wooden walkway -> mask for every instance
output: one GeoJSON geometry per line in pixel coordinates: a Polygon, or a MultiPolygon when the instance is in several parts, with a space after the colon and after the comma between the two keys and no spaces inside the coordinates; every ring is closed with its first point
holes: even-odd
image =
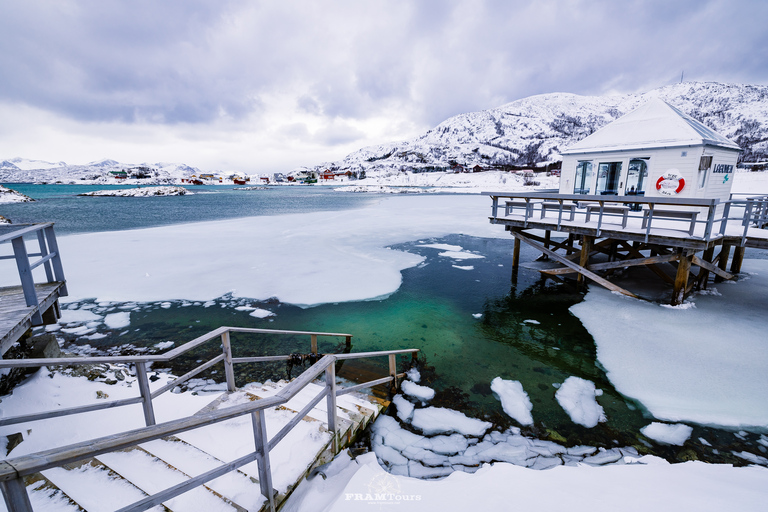
{"type": "Polygon", "coordinates": [[[513,271],[519,266],[520,241],[541,252],[544,258],[560,263],[561,267],[538,270],[544,275],[556,279],[563,274],[576,274],[578,287],[588,279],[610,290],[634,297],[638,296],[608,280],[615,271],[632,266],[644,266],[673,287],[671,304],[680,304],[693,289],[706,288],[708,277],[713,274],[716,280],[733,279],[740,271],[745,248],[768,248],[768,230],[763,229],[768,223],[768,197],[756,197],[722,203],[715,199],[655,198],[616,196],[595,196],[546,193],[503,193],[485,192],[493,199],[491,223],[502,225],[514,236],[513,271]],[[734,249],[730,272],[726,271],[732,248],[734,249]],[[692,275],[691,266],[700,269],[692,275]],[[720,247],[719,254],[715,255],[716,247],[720,247]],[[672,275],[664,269],[672,269],[672,275]]]}
{"type": "Polygon", "coordinates": [[[19,286],[0,288],[0,355],[4,354],[12,344],[19,340],[24,333],[33,326],[33,319],[38,313],[42,316],[44,323],[55,323],[59,317],[58,302],[64,283],[60,282],[35,284],[35,289],[38,304],[34,306],[27,306],[23,289],[19,286]]]}
{"type": "Polygon", "coordinates": [[[0,260],[14,260],[18,275],[18,280],[4,280],[12,274],[4,268],[10,265],[1,261],[3,278],[0,289],[0,357],[33,326],[56,323],[60,315],[58,298],[67,295],[67,289],[57,243],[52,222],[35,224],[7,225],[0,226],[0,245],[8,242],[12,249],[12,254],[8,255],[0,254],[0,260]],[[39,267],[44,271],[46,283],[35,283],[34,270],[39,267]],[[36,238],[37,246],[36,251],[29,252],[25,238],[36,238]],[[8,286],[14,281],[22,286],[8,286]]]}

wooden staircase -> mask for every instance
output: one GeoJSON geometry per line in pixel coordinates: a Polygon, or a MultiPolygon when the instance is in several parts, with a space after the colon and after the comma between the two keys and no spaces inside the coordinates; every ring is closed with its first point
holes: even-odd
{"type": "MultiPolygon", "coordinates": [[[[117,510],[166,488],[183,482],[253,451],[253,426],[248,415],[145,443],[129,449],[99,455],[77,463],[42,471],[25,479],[29,495],[35,510],[100,512],[117,510]]],[[[279,507],[312,468],[330,461],[334,455],[327,420],[326,401],[322,400],[270,453],[273,487],[277,493],[275,503],[279,507]]],[[[154,511],[177,512],[258,511],[267,509],[266,498],[261,494],[256,461],[149,509],[154,511]]],[[[352,443],[389,403],[384,400],[355,392],[337,397],[337,426],[340,450],[352,443]]],[[[324,388],[323,382],[309,384],[298,394],[283,405],[266,411],[267,431],[273,436],[324,388]]],[[[281,382],[253,385],[220,395],[198,413],[221,409],[273,396],[289,383],[281,382]]],[[[6,508],[0,500],[0,512],[6,508]]]]}

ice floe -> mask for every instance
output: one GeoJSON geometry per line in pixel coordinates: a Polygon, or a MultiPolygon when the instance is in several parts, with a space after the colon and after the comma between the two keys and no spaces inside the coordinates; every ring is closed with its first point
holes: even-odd
{"type": "Polygon", "coordinates": [[[130,312],[118,312],[109,314],[104,317],[104,323],[108,328],[113,329],[120,329],[126,327],[130,324],[130,312]]]}
{"type": "Polygon", "coordinates": [[[527,394],[519,381],[507,380],[496,377],[491,383],[491,389],[495,396],[501,401],[502,407],[505,413],[522,425],[533,425],[533,420],[531,412],[533,406],[527,394]]]}
{"type": "Polygon", "coordinates": [[[690,426],[682,424],[669,424],[658,422],[652,422],[652,423],[640,429],[641,433],[647,437],[655,440],[661,443],[672,445],[683,445],[689,438],[693,430],[690,426]]]}
{"type": "Polygon", "coordinates": [[[578,377],[572,376],[567,378],[559,388],[555,395],[558,402],[574,422],[589,428],[595,427],[598,423],[606,421],[606,419],[603,408],[597,403],[596,397],[602,395],[602,390],[596,390],[593,382],[578,377]]]}
{"type": "Polygon", "coordinates": [[[401,388],[404,394],[405,394],[418,399],[423,402],[427,402],[435,397],[435,390],[425,386],[419,385],[407,380],[402,382],[401,388]]]}

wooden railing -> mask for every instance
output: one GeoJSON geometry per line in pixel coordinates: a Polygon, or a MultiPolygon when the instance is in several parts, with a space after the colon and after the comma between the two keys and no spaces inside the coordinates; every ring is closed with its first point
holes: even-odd
{"type": "MultiPolygon", "coordinates": [[[[0,256],[0,260],[15,259],[19,277],[27,306],[37,307],[39,303],[35,289],[35,282],[32,271],[43,264],[48,283],[58,282],[65,283],[64,273],[52,222],[35,224],[5,225],[0,227],[0,243],[11,242],[14,254],[0,256]],[[23,236],[36,234],[39,251],[34,253],[28,253],[23,236]],[[40,257],[37,261],[31,262],[29,257],[40,257]]],[[[32,325],[39,325],[43,323],[41,313],[38,309],[32,317],[32,325]]],[[[66,283],[60,288],[59,295],[67,296],[66,283]]]]}
{"type": "Polygon", "coordinates": [[[221,327],[161,355],[59,358],[16,360],[0,360],[0,368],[111,363],[135,364],[139,385],[140,397],[10,418],[0,419],[0,426],[139,403],[143,405],[146,427],[0,462],[0,484],[7,506],[11,512],[33,512],[23,479],[29,475],[109,452],[132,447],[142,443],[249,414],[252,418],[256,450],[251,453],[123,508],[119,512],[134,512],[143,511],[251,462],[257,461],[260,486],[271,511],[275,511],[274,492],[272,487],[269,451],[325,397],[327,401],[328,424],[333,450],[337,451],[339,440],[336,413],[336,397],[362,389],[390,382],[396,387],[397,381],[405,375],[397,374],[396,359],[397,354],[411,354],[414,358],[418,349],[323,355],[319,360],[274,396],[240,405],[217,410],[155,425],[152,399],[219,362],[224,364],[227,388],[230,392],[236,390],[233,364],[285,360],[290,359],[290,355],[251,357],[233,357],[230,336],[231,332],[270,334],[309,335],[312,353],[317,355],[317,336],[343,336],[350,342],[351,334],[221,327]],[[168,384],[150,393],[147,367],[154,362],[167,362],[213,339],[221,339],[222,353],[168,384]],[[287,402],[324,372],[325,376],[325,388],[285,426],[269,440],[267,435],[264,410],[287,402]],[[388,356],[389,376],[344,388],[336,388],[335,363],[342,360],[388,356]]]}
{"type": "Polygon", "coordinates": [[[733,199],[734,195],[731,195],[732,199],[725,204],[724,217],[728,220],[738,220],[743,228],[740,245],[745,245],[748,233],[750,227],[765,228],[768,224],[768,196],[758,196],[746,197],[742,199],[733,199]],[[738,208],[743,208],[743,214],[731,216],[731,211],[738,208]]]}
{"type": "Polygon", "coordinates": [[[555,210],[557,214],[557,229],[560,229],[564,221],[571,221],[571,214],[581,216],[580,221],[595,220],[598,237],[605,222],[613,217],[636,218],[643,219],[643,227],[646,243],[652,233],[655,219],[662,219],[666,222],[676,222],[680,225],[687,225],[690,237],[696,225],[705,224],[704,231],[699,238],[708,241],[717,234],[715,227],[719,223],[720,232],[724,232],[727,219],[725,208],[722,215],[717,215],[720,199],[656,198],[647,198],[640,196],[584,195],[577,194],[482,192],[492,198],[492,218],[502,218],[510,214],[510,209],[507,205],[511,203],[513,209],[519,208],[525,227],[530,223],[543,219],[547,209],[555,210]],[[502,205],[499,200],[508,200],[502,205]],[[564,214],[568,214],[568,219],[564,219],[564,214]],[[671,207],[671,211],[664,208],[671,207]]]}

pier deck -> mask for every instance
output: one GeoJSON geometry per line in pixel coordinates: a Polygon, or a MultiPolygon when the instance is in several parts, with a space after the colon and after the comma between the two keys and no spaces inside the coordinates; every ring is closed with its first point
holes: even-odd
{"type": "MultiPolygon", "coordinates": [[[[51,309],[59,306],[57,302],[65,283],[59,282],[35,284],[35,290],[37,298],[37,305],[30,306],[26,305],[24,292],[21,286],[6,287],[0,288],[0,354],[5,353],[10,346],[21,338],[27,330],[33,326],[33,318],[39,313],[44,320],[54,313],[51,309]]],[[[56,322],[55,318],[51,317],[52,323],[56,322]]]]}
{"type": "Polygon", "coordinates": [[[634,266],[645,266],[660,278],[673,286],[672,304],[680,304],[691,290],[706,287],[708,277],[713,273],[716,280],[733,279],[740,270],[745,248],[768,248],[768,197],[754,197],[721,203],[716,199],[660,198],[645,198],[641,196],[596,196],[549,193],[508,193],[484,192],[493,199],[490,223],[504,226],[516,238],[513,259],[513,270],[519,266],[519,243],[523,242],[541,252],[545,258],[563,264],[558,268],[540,269],[541,273],[549,277],[576,273],[579,287],[588,279],[607,288],[633,297],[637,295],[616,285],[608,280],[615,271],[634,266]],[[731,247],[735,248],[730,272],[726,271],[731,247]],[[700,269],[690,280],[692,266],[700,269]],[[672,267],[672,276],[664,270],[672,267]],[[715,255],[718,245],[721,251],[715,255]],[[598,255],[601,261],[593,261],[598,255]]]}

